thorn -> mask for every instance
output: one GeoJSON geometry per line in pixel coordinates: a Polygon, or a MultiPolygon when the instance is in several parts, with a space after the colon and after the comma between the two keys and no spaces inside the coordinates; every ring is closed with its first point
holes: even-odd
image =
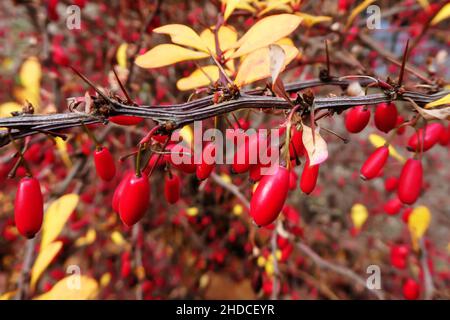
{"type": "Polygon", "coordinates": [[[403,81],[404,73],[405,68],[407,59],[409,44],[409,39],[408,37],[405,48],[402,60],[402,63],[400,72],[398,81],[398,85],[399,87],[401,86],[403,81]]]}
{"type": "Polygon", "coordinates": [[[329,55],[328,40],[325,40],[326,57],[327,73],[328,77],[329,77],[331,73],[330,72],[330,59],[329,55]]]}
{"type": "Polygon", "coordinates": [[[340,139],[345,143],[343,144],[347,144],[349,141],[350,140],[341,136],[335,132],[331,130],[324,127],[321,127],[321,129],[322,129],[329,133],[334,135],[340,139]]]}
{"type": "Polygon", "coordinates": [[[117,74],[114,66],[112,66],[112,69],[116,79],[123,93],[127,99],[128,104],[129,103],[132,103],[132,100],[129,95],[127,91],[122,83],[119,78],[117,74]]]}
{"type": "Polygon", "coordinates": [[[84,81],[91,87],[105,100],[109,102],[111,102],[111,99],[108,97],[100,90],[85,76],[73,67],[71,66],[69,67],[84,81]]]}

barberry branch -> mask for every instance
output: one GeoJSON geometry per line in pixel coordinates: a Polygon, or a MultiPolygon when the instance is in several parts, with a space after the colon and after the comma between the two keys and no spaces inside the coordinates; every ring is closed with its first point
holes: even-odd
{"type": "MultiPolygon", "coordinates": [[[[108,97],[105,95],[93,97],[93,113],[75,112],[40,115],[23,114],[7,118],[0,118],[0,126],[11,130],[12,139],[18,139],[41,132],[52,132],[94,123],[106,123],[109,116],[118,115],[128,115],[151,119],[164,126],[170,126],[170,130],[198,121],[235,111],[243,109],[280,109],[289,110],[292,106],[284,99],[269,95],[265,95],[266,91],[262,89],[257,89],[241,93],[238,97],[229,97],[226,101],[215,104],[213,95],[185,103],[164,106],[156,105],[144,105],[138,106],[125,104],[117,99],[108,97]]],[[[421,105],[434,101],[448,94],[450,90],[445,90],[432,94],[428,94],[417,91],[404,90],[400,93],[385,92],[353,97],[349,96],[327,97],[318,97],[314,98],[315,110],[326,109],[336,111],[341,111],[359,105],[375,105],[382,102],[412,100],[421,105]]],[[[351,80],[335,78],[325,82],[319,79],[291,83],[286,85],[286,91],[290,93],[297,92],[307,88],[328,85],[340,86],[344,88],[350,84],[351,80]]],[[[7,131],[0,131],[0,147],[7,145],[11,142],[7,131]]],[[[372,80],[362,79],[358,80],[363,86],[368,85],[372,80]]]]}

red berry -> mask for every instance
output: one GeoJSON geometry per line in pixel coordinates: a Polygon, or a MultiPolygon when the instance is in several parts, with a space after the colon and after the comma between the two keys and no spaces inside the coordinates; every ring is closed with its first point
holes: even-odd
{"type": "Polygon", "coordinates": [[[116,171],[114,160],[108,148],[102,147],[94,152],[94,160],[96,171],[98,175],[101,179],[105,181],[109,181],[113,179],[115,175],[116,171]]]}
{"type": "Polygon", "coordinates": [[[390,177],[386,179],[384,183],[385,190],[388,192],[392,192],[392,191],[396,190],[398,183],[398,178],[396,177],[390,177]]]}
{"type": "Polygon", "coordinates": [[[426,151],[433,147],[437,143],[440,141],[442,133],[445,129],[443,125],[439,123],[433,123],[428,125],[424,128],[419,129],[419,130],[409,138],[407,149],[410,151],[420,152],[421,151],[426,151]]]}
{"type": "Polygon", "coordinates": [[[124,224],[131,226],[138,222],[142,218],[146,211],[149,205],[150,195],[150,185],[148,179],[146,175],[139,176],[133,175],[126,183],[123,190],[122,195],[119,202],[119,214],[124,224]]]}
{"type": "Polygon", "coordinates": [[[249,173],[249,177],[250,181],[254,183],[261,180],[262,176],[262,174],[261,172],[262,166],[258,164],[255,164],[250,167],[249,173]]]}
{"type": "Polygon", "coordinates": [[[209,177],[215,166],[216,146],[216,144],[211,142],[204,146],[202,152],[202,162],[197,166],[196,171],[196,175],[199,180],[203,180],[209,177]]]}
{"type": "Polygon", "coordinates": [[[289,188],[290,190],[294,190],[296,189],[298,176],[294,170],[290,170],[289,183],[289,188]]]}
{"type": "Polygon", "coordinates": [[[173,174],[170,176],[171,175],[166,175],[165,179],[165,183],[164,190],[165,197],[168,203],[173,204],[177,202],[179,200],[180,196],[180,179],[177,175],[173,174]]]}
{"type": "Polygon", "coordinates": [[[399,135],[401,135],[405,132],[406,128],[407,127],[403,126],[399,128],[399,126],[403,124],[404,122],[404,118],[400,115],[397,116],[396,124],[396,128],[398,128],[396,133],[399,135]]]}
{"type": "Polygon", "coordinates": [[[402,215],[402,219],[405,224],[408,224],[409,217],[413,210],[413,208],[409,207],[410,208],[407,208],[403,211],[402,215]]]}
{"type": "Polygon", "coordinates": [[[304,155],[305,151],[302,139],[302,130],[298,130],[294,127],[291,131],[291,136],[292,134],[291,141],[289,146],[289,150],[291,159],[295,159],[296,157],[300,157],[304,155]]]}
{"type": "Polygon", "coordinates": [[[360,173],[361,179],[368,180],[372,179],[378,175],[384,166],[388,158],[389,154],[389,149],[387,146],[383,146],[376,149],[368,158],[364,163],[361,168],[360,173]]]}
{"type": "Polygon", "coordinates": [[[114,123],[120,125],[129,126],[136,125],[142,122],[143,120],[143,118],[135,116],[117,115],[118,116],[113,116],[109,117],[109,120],[114,123]]]}
{"type": "Polygon", "coordinates": [[[444,127],[444,129],[442,133],[441,132],[440,142],[439,140],[440,145],[445,146],[449,144],[450,140],[450,126],[445,127],[447,128],[444,127]]]}
{"type": "MultiPolygon", "coordinates": [[[[234,157],[232,165],[232,169],[234,173],[243,173],[249,170],[251,165],[250,156],[254,156],[258,154],[254,153],[257,146],[259,140],[258,137],[259,135],[257,134],[250,136],[243,132],[238,134],[237,142],[238,146],[234,157]]],[[[255,162],[251,164],[256,164],[256,160],[255,162]]]]}
{"type": "Polygon", "coordinates": [[[309,164],[309,158],[306,162],[302,172],[300,183],[300,189],[306,194],[310,194],[314,189],[316,185],[319,171],[319,165],[315,165],[311,166],[309,164]]]}
{"type": "Polygon", "coordinates": [[[182,144],[170,144],[166,147],[166,151],[170,152],[170,154],[166,154],[164,157],[166,161],[170,162],[172,166],[176,168],[185,173],[190,174],[196,172],[196,165],[194,161],[194,154],[190,147],[188,147],[182,144]]]}
{"type": "Polygon", "coordinates": [[[250,205],[250,214],[258,226],[266,226],[272,223],[278,216],[282,209],[288,194],[289,184],[289,170],[281,166],[277,166],[271,174],[264,175],[258,185],[252,197],[250,205]]]}
{"type": "Polygon", "coordinates": [[[390,255],[391,263],[394,267],[395,267],[399,269],[405,269],[405,268],[407,264],[407,259],[409,251],[408,247],[404,245],[395,245],[391,247],[390,255]]]}
{"type": "Polygon", "coordinates": [[[15,199],[15,205],[14,209],[15,223],[18,230],[22,235],[28,238],[33,238],[40,229],[43,221],[43,197],[41,191],[40,184],[37,179],[29,177],[25,177],[20,180],[15,199]]]}
{"type": "Polygon", "coordinates": [[[395,128],[397,120],[397,115],[398,115],[396,106],[392,103],[381,103],[377,105],[375,113],[375,124],[378,129],[386,133],[395,128]]]}
{"type": "Polygon", "coordinates": [[[412,204],[416,201],[420,194],[422,185],[423,172],[422,165],[420,161],[415,159],[408,159],[402,169],[400,177],[397,191],[398,197],[403,203],[408,204],[412,204]]]}
{"type": "Polygon", "coordinates": [[[120,200],[123,194],[123,192],[128,182],[134,174],[132,171],[130,171],[126,173],[121,181],[118,186],[117,186],[113,195],[112,206],[113,210],[118,213],[119,211],[119,206],[120,200]]]}
{"type": "Polygon", "coordinates": [[[345,125],[348,132],[353,133],[358,133],[362,131],[367,125],[370,119],[370,110],[368,109],[364,106],[356,106],[351,109],[347,114],[345,120],[345,125]]]}
{"type": "Polygon", "coordinates": [[[394,215],[398,214],[402,207],[403,207],[403,203],[396,197],[397,198],[394,198],[385,203],[384,207],[383,207],[385,212],[390,215],[394,215]]]}
{"type": "Polygon", "coordinates": [[[411,279],[407,279],[407,280],[404,284],[402,289],[405,299],[410,300],[415,300],[419,298],[420,292],[420,287],[418,283],[415,280],[411,279]]]}

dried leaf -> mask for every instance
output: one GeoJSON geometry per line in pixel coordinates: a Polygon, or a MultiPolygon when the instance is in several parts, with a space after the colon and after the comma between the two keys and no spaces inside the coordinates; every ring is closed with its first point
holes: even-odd
{"type": "Polygon", "coordinates": [[[272,83],[276,82],[285,64],[286,55],[285,52],[282,47],[276,44],[274,44],[269,46],[270,67],[270,71],[272,79],[272,83]]]}
{"type": "Polygon", "coordinates": [[[60,240],[49,244],[41,249],[37,257],[31,270],[31,275],[30,286],[32,291],[34,291],[35,286],[37,282],[43,273],[48,267],[62,248],[63,244],[60,240]]]}
{"type": "Polygon", "coordinates": [[[320,130],[320,126],[317,126],[314,133],[314,138],[313,133],[311,128],[305,125],[303,125],[302,141],[307,152],[310,166],[323,163],[328,157],[328,150],[327,145],[324,139],[319,134],[320,130]]]}
{"type": "Polygon", "coordinates": [[[366,0],[362,2],[358,5],[358,6],[354,8],[350,14],[348,20],[347,18],[346,28],[348,29],[352,24],[355,18],[370,5],[374,2],[376,1],[374,0],[366,0]]]}
{"type": "Polygon", "coordinates": [[[410,232],[412,240],[413,246],[417,251],[419,247],[419,241],[423,236],[427,230],[430,224],[431,220],[431,214],[429,210],[426,206],[420,206],[415,208],[414,208],[410,215],[408,219],[408,228],[410,232]]]}
{"type": "MultiPolygon", "coordinates": [[[[415,110],[425,119],[427,120],[440,119],[438,120],[450,119],[450,107],[448,107],[437,109],[425,109],[418,106],[412,99],[408,98],[405,99],[409,101],[410,101],[415,110]]],[[[447,104],[448,102],[448,96],[433,102],[431,103],[435,103],[434,106],[436,105],[440,105],[447,104]],[[436,103],[436,102],[440,100],[442,100],[440,102],[436,103]]]]}
{"type": "Polygon", "coordinates": [[[357,203],[352,206],[350,215],[354,226],[355,226],[355,228],[359,230],[364,224],[369,216],[367,208],[362,204],[358,203],[357,203]]]}
{"type": "MultiPolygon", "coordinates": [[[[270,61],[269,48],[265,47],[257,50],[251,53],[245,57],[240,66],[237,74],[235,80],[235,85],[241,86],[266,78],[271,75],[270,70],[270,61]]],[[[286,57],[283,69],[293,60],[297,57],[299,53],[298,49],[290,45],[286,45],[282,44],[281,46],[286,54],[286,57]]]]}
{"type": "Polygon", "coordinates": [[[148,51],[144,54],[137,57],[135,63],[139,66],[143,68],[157,68],[173,64],[184,61],[201,59],[209,57],[210,55],[206,53],[192,50],[184,48],[180,46],[171,44],[162,44],[155,47],[148,51]]]}
{"type": "Polygon", "coordinates": [[[236,58],[247,54],[258,49],[269,45],[290,34],[299,26],[302,21],[301,17],[291,14],[281,14],[267,17],[262,19],[253,25],[238,42],[235,46],[240,48],[232,55],[232,58],[236,58]]]}
{"type": "Polygon", "coordinates": [[[450,16],[450,3],[447,4],[441,8],[441,9],[436,15],[431,22],[431,25],[435,25],[446,19],[448,19],[450,16]]]}
{"type": "Polygon", "coordinates": [[[94,299],[97,295],[99,286],[96,280],[92,278],[85,276],[75,274],[64,278],[55,284],[51,290],[35,298],[37,300],[81,300],[94,299]]]}
{"type": "Polygon", "coordinates": [[[42,234],[41,249],[48,245],[58,237],[68,219],[77,206],[80,197],[76,194],[67,194],[52,202],[46,211],[44,218],[42,230],[42,234]]]}
{"type": "Polygon", "coordinates": [[[201,38],[194,30],[189,27],[185,25],[179,24],[171,24],[159,27],[153,30],[153,32],[161,34],[168,34],[171,38],[172,42],[181,45],[191,47],[204,52],[208,53],[208,49],[201,38]]]}
{"type": "MultiPolygon", "coordinates": [[[[384,138],[378,135],[374,134],[370,134],[369,137],[369,141],[377,148],[382,146],[385,145],[386,141],[384,138]]],[[[389,155],[396,159],[402,163],[406,162],[405,161],[405,158],[398,153],[395,148],[391,145],[389,145],[389,155]]]]}

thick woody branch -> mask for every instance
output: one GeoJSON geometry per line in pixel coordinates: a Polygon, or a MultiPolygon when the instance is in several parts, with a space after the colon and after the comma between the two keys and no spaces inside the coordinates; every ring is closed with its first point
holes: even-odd
{"type": "MultiPolygon", "coordinates": [[[[65,113],[42,115],[31,115],[27,114],[6,118],[0,118],[0,126],[9,129],[13,138],[17,139],[38,133],[49,133],[80,126],[84,124],[107,122],[108,116],[117,115],[124,115],[137,116],[153,120],[161,125],[170,123],[172,128],[177,128],[195,121],[199,121],[242,109],[290,109],[291,105],[286,100],[277,97],[264,95],[265,90],[258,89],[242,93],[237,97],[230,100],[215,104],[213,100],[213,95],[189,102],[165,106],[152,105],[146,106],[132,106],[124,104],[112,98],[105,99],[101,97],[94,98],[94,104],[107,108],[107,115],[96,112],[91,114],[80,112],[65,113]]],[[[315,110],[325,109],[339,111],[358,105],[370,105],[397,100],[401,101],[408,98],[414,100],[419,106],[441,98],[450,92],[449,90],[431,94],[412,91],[405,91],[401,94],[380,93],[354,97],[347,96],[329,97],[318,97],[314,98],[315,110]]],[[[318,79],[287,84],[285,89],[289,92],[297,92],[303,89],[326,85],[337,85],[345,88],[351,81],[334,78],[325,82],[318,79]]],[[[5,146],[11,141],[7,131],[0,131],[0,147],[5,146]]],[[[364,78],[360,83],[365,86],[372,81],[364,78]]]]}

